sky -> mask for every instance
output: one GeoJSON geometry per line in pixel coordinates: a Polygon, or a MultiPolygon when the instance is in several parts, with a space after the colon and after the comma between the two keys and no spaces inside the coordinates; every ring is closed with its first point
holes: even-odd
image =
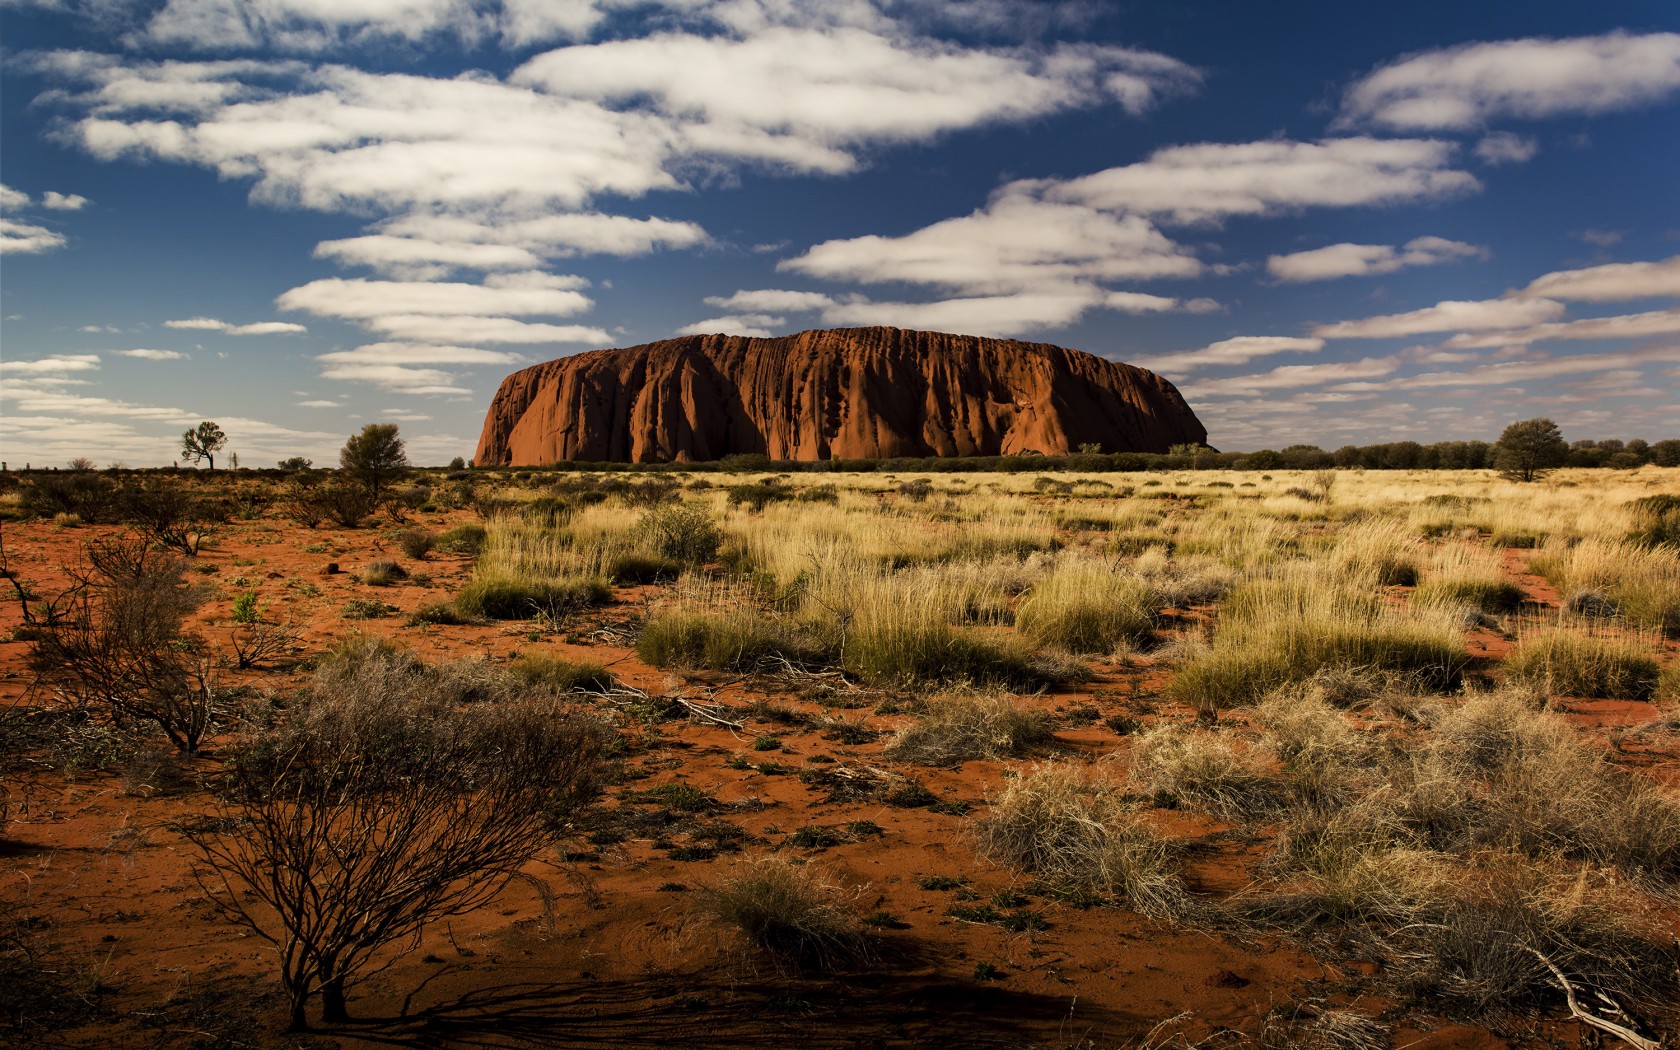
{"type": "Polygon", "coordinates": [[[696,332],[760,335],[875,324],[1052,342],[1159,371],[1177,384],[1220,449],[1494,438],[1508,421],[1548,415],[1572,438],[1680,438],[1680,6],[1672,0],[1397,4],[911,0],[0,0],[0,457],[16,465],[173,463],[183,428],[214,419],[246,467],[300,455],[330,465],[345,438],[369,422],[397,422],[417,464],[471,456],[490,399],[504,375],[531,362],[696,332]]]}

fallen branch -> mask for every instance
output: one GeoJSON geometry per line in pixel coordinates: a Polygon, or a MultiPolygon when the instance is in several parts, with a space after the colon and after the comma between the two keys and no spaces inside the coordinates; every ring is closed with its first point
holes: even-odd
{"type": "Polygon", "coordinates": [[[1582,1023],[1611,1035],[1640,1050],[1660,1050],[1659,1043],[1642,1037],[1630,1029],[1587,1012],[1579,1004],[1575,991],[1561,970],[1539,951],[1531,947],[1527,949],[1548,968],[1563,991],[1571,1014],[1582,1023]]]}

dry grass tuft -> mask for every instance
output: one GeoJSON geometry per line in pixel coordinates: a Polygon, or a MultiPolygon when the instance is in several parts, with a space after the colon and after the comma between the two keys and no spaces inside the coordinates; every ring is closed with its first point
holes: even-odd
{"type": "Polygon", "coordinates": [[[952,765],[974,759],[1017,758],[1053,740],[1053,724],[1048,712],[1026,705],[1011,694],[1000,690],[949,693],[929,700],[925,711],[917,720],[900,731],[889,744],[885,753],[892,759],[932,765],[952,765]]]}
{"type": "Polygon", "coordinates": [[[777,969],[828,973],[869,962],[877,955],[875,938],[859,919],[859,895],[824,878],[817,868],[772,855],[745,860],[726,878],[696,893],[697,913],[716,926],[738,933],[751,947],[763,953],[777,969]]]}
{"type": "Polygon", "coordinates": [[[1117,786],[1100,775],[1067,763],[1044,763],[1010,782],[992,801],[990,812],[975,828],[977,850],[982,856],[1034,875],[1053,887],[1117,897],[1145,915],[1168,916],[1186,913],[1191,902],[1174,871],[1171,845],[1138,819],[1124,801],[1117,786]]]}

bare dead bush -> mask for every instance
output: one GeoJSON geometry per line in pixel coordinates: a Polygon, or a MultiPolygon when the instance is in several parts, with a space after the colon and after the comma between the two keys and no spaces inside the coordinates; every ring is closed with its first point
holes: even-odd
{"type": "Polygon", "coordinates": [[[37,622],[29,662],[40,681],[78,706],[108,709],[119,724],[137,720],[156,724],[180,751],[194,754],[210,726],[214,687],[212,665],[196,638],[183,630],[184,618],[199,604],[198,594],[184,581],[185,561],[153,550],[144,537],[117,537],[88,542],[84,564],[71,569],[72,585],[49,602],[37,622]]]}
{"type": "Polygon", "coordinates": [[[603,734],[597,722],[547,696],[460,706],[448,701],[447,690],[407,688],[432,672],[389,648],[363,644],[331,660],[285,724],[240,742],[227,766],[219,817],[186,832],[204,856],[199,882],[223,915],[276,946],[294,1027],[305,1026],[307,1002],[318,992],[327,1022],[347,1020],[346,995],[352,984],[381,969],[432,922],[476,909],[496,897],[532,857],[570,831],[569,819],[593,796],[603,734]]]}

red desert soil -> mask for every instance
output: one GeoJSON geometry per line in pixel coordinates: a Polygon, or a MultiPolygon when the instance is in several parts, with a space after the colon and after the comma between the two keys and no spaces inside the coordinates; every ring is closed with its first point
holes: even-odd
{"type": "MultiPolygon", "coordinates": [[[[753,851],[775,847],[811,858],[866,891],[865,910],[890,912],[904,927],[887,933],[887,956],[871,971],[830,979],[797,979],[763,971],[688,917],[687,892],[724,874],[733,857],[678,861],[645,836],[528,868],[553,896],[517,881],[495,905],[433,927],[351,996],[359,1025],[320,1034],[283,1034],[286,1011],[267,944],[213,916],[193,879],[193,853],[170,824],[206,812],[210,796],[189,777],[155,790],[137,773],[30,772],[12,781],[12,820],[0,842],[0,894],[31,918],[40,963],[77,987],[87,1010],[50,1041],[63,1046],[784,1046],[795,1040],[810,1047],[1120,1045],[1177,1016],[1190,1036],[1253,1026],[1270,1006],[1319,997],[1374,1015],[1395,1004],[1346,995],[1353,974],[1276,938],[1243,939],[1149,920],[1120,908],[1079,909],[1034,899],[1049,928],[1024,934],[949,918],[946,910],[971,893],[984,899],[1021,881],[974,858],[961,815],[835,800],[793,775],[806,766],[862,776],[881,766],[882,735],[847,735],[812,724],[774,727],[782,751],[753,749],[768,724],[754,719],[742,731],[694,718],[644,726],[631,766],[645,774],[635,789],[678,782],[705,790],[718,801],[699,823],[728,821],[753,851]],[[802,850],[787,840],[801,827],[837,828],[840,845],[802,850]],[[966,881],[957,889],[923,889],[919,880],[936,875],[966,881]],[[734,755],[778,769],[731,768],[734,755]]],[[[871,714],[879,696],[848,698],[845,687],[814,681],[759,688],[704,675],[681,679],[637,662],[630,647],[645,596],[630,591],[556,635],[528,637],[529,626],[403,627],[403,615],[455,592],[470,574],[470,558],[435,554],[421,562],[402,557],[380,530],[308,530],[265,521],[234,524],[200,560],[216,596],[199,610],[199,631],[214,643],[225,637],[232,600],[245,589],[303,628],[303,656],[313,656],[353,629],[392,636],[430,660],[537,651],[602,660],[627,684],[739,708],[754,700],[889,731],[899,719],[871,714]],[[353,572],[375,558],[398,558],[415,578],[386,588],[359,585],[353,572]],[[390,603],[396,615],[350,622],[341,611],[355,597],[390,603]]],[[[1126,752],[1126,741],[1103,723],[1112,716],[1190,722],[1194,715],[1159,698],[1160,670],[1101,663],[1097,682],[1038,701],[1063,715],[1060,739],[1071,753],[1126,752]]],[[[1198,840],[1189,875],[1197,891],[1222,895],[1242,887],[1260,851],[1260,840],[1203,817],[1156,810],[1162,829],[1198,840]]],[[[86,540],[106,530],[31,522],[4,526],[13,569],[38,592],[53,593],[86,540]]],[[[1417,1048],[1576,1044],[1581,1035],[1570,1022],[1533,1022],[1530,1037],[1511,1044],[1481,1029],[1408,1014],[1398,1022],[1394,1045],[1417,1048]]],[[[940,800],[980,805],[1002,777],[996,763],[971,763],[954,770],[911,771],[940,800]]],[[[1598,702],[1569,705],[1583,731],[1607,735],[1650,717],[1647,706],[1598,702]]],[[[0,693],[8,704],[28,695],[25,642],[0,642],[0,693]]],[[[282,693],[303,683],[307,670],[225,672],[221,685],[282,693]]],[[[1649,740],[1617,759],[1670,773],[1680,767],[1668,741],[1649,740]]],[[[414,524],[439,530],[472,518],[465,514],[421,516],[414,524]]],[[[19,624],[18,604],[0,603],[0,638],[19,624]]],[[[696,842],[693,832],[672,832],[668,847],[696,842]]],[[[195,769],[215,768],[214,748],[195,769]]]]}
{"type": "Polygon", "coordinates": [[[474,461],[481,465],[538,465],[570,460],[715,461],[733,453],[763,453],[780,460],[1073,452],[1091,442],[1110,452],[1164,452],[1173,444],[1206,442],[1206,430],[1172,384],[1153,372],[1053,345],[879,327],[805,332],[773,339],[706,335],[573,355],[520,370],[504,379],[490,406],[474,461]]]}

